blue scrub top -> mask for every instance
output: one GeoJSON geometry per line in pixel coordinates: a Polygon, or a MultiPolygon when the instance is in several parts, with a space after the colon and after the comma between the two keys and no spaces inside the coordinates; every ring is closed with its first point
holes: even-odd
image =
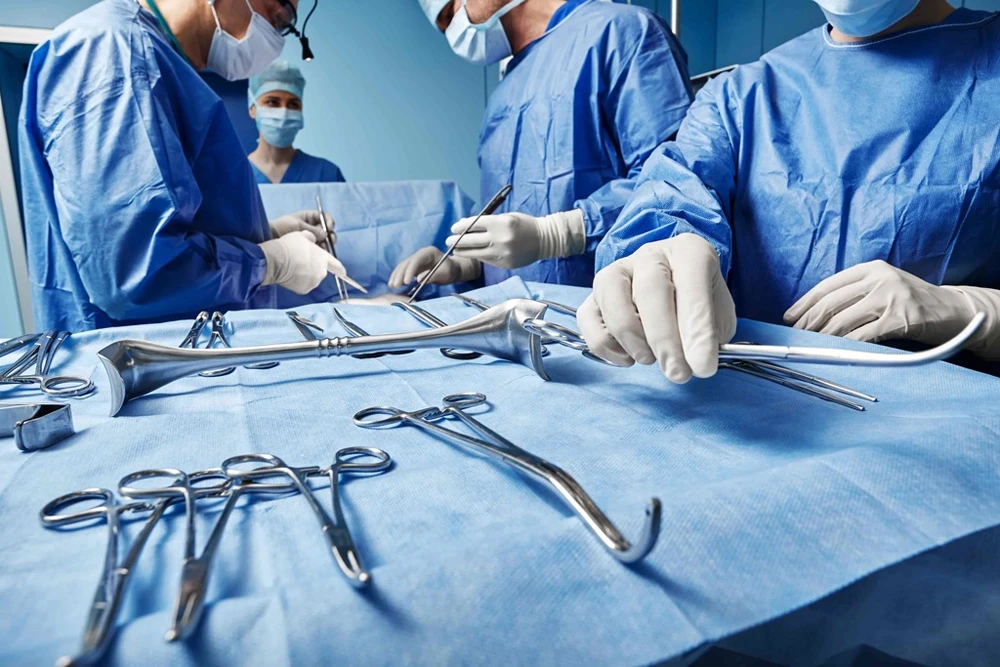
{"type": "MultiPolygon", "coordinates": [[[[324,183],[347,182],[340,168],[334,163],[328,160],[310,155],[298,149],[290,165],[281,180],[280,184],[297,183],[324,183]]],[[[272,184],[269,178],[255,166],[251,162],[251,167],[258,184],[272,184]]]]}
{"type": "Polygon", "coordinates": [[[941,24],[858,44],[833,43],[826,27],[818,28],[766,54],[761,60],[713,80],[699,94],[675,141],[660,147],[646,163],[641,186],[598,251],[598,269],[633,253],[645,243],[687,232],[699,233],[716,246],[740,316],[781,324],[783,312],[820,281],[853,265],[880,259],[933,283],[1000,288],[1000,19],[997,14],[959,9],[941,24]]]}
{"type": "Polygon", "coordinates": [[[546,260],[512,271],[483,265],[487,284],[499,283],[514,275],[533,281],[590,286],[594,275],[594,251],[629,198],[644,161],[658,145],[675,134],[692,99],[685,53],[663,20],[642,8],[591,0],[575,0],[555,16],[547,32],[521,52],[509,63],[505,77],[489,99],[480,136],[481,201],[487,201],[507,183],[514,188],[502,210],[538,216],[575,209],[583,210],[587,235],[587,252],[575,257],[546,260]]]}
{"type": "Polygon", "coordinates": [[[271,236],[255,179],[223,103],[171,44],[154,17],[132,0],[104,0],[64,22],[33,54],[28,67],[20,124],[21,171],[29,266],[37,328],[79,330],[192,317],[200,311],[269,307],[274,301],[274,288],[260,288],[267,267],[259,244],[271,236]]]}

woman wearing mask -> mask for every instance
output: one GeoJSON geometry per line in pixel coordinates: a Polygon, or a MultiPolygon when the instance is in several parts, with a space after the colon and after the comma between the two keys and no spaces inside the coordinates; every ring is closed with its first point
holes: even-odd
{"type": "Polygon", "coordinates": [[[228,310],[272,306],[275,284],[304,295],[314,289],[332,272],[344,276],[343,266],[317,245],[324,239],[318,213],[305,212],[267,221],[254,176],[222,101],[198,74],[207,69],[233,81],[260,74],[282,51],[285,36],[294,30],[298,0],[102,0],[63,23],[34,51],[27,72],[19,128],[23,196],[31,278],[37,327],[77,331],[125,324],[189,318],[201,310],[228,310]]]}
{"type": "Polygon", "coordinates": [[[258,147],[248,156],[258,184],[336,182],[345,182],[344,175],[337,165],[323,158],[315,157],[293,147],[293,143],[298,133],[304,127],[303,107],[304,77],[298,68],[283,60],[275,62],[259,75],[250,79],[248,93],[251,117],[255,120],[259,133],[258,147]]]}

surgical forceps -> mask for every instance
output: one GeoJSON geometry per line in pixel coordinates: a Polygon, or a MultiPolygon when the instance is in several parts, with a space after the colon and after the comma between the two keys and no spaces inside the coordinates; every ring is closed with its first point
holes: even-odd
{"type": "Polygon", "coordinates": [[[653,549],[659,534],[661,519],[661,504],[658,498],[651,498],[646,508],[643,527],[638,541],[632,545],[611,522],[572,476],[553,464],[517,446],[466,413],[465,408],[488,404],[486,396],[478,393],[463,393],[444,397],[442,407],[429,407],[409,413],[392,407],[371,407],[358,412],[352,421],[358,426],[369,429],[411,424],[427,430],[452,442],[472,449],[493,459],[509,465],[548,484],[569,508],[573,510],[607,550],[621,563],[632,564],[640,561],[653,549]],[[450,417],[457,418],[480,437],[472,437],[436,423],[450,417]]]}
{"type": "MultiPolygon", "coordinates": [[[[132,572],[150,535],[168,507],[180,498],[176,495],[164,497],[154,504],[139,502],[117,504],[112,490],[100,488],[90,488],[64,495],[54,499],[44,506],[39,515],[44,527],[55,528],[101,519],[107,523],[108,535],[103,572],[88,615],[81,647],[75,657],[62,657],[57,664],[61,667],[73,665],[90,665],[99,661],[109,646],[115,630],[115,622],[132,572]],[[118,563],[118,546],[120,535],[120,514],[151,512],[122,562],[118,563]],[[72,506],[87,501],[98,501],[99,505],[74,512],[62,513],[72,506]]],[[[173,483],[192,483],[205,479],[223,479],[219,484],[193,489],[193,495],[199,498],[217,496],[226,492],[232,483],[217,471],[204,471],[187,476],[170,469],[169,474],[178,473],[173,483]]]]}
{"type": "Polygon", "coordinates": [[[0,357],[24,347],[31,346],[19,359],[5,369],[0,376],[0,384],[15,384],[22,385],[37,384],[41,392],[53,397],[86,397],[94,391],[95,386],[89,378],[73,376],[53,376],[49,373],[57,351],[71,333],[64,331],[51,330],[42,334],[19,337],[0,346],[0,357]],[[32,363],[36,364],[34,374],[22,375],[32,363]]]}
{"type": "MultiPolygon", "coordinates": [[[[432,328],[443,328],[449,325],[428,311],[420,307],[410,303],[404,302],[394,302],[392,305],[403,310],[411,315],[420,322],[432,328]]],[[[482,357],[482,354],[477,352],[465,352],[443,347],[440,351],[445,357],[456,360],[472,360],[482,357]]]]}
{"type": "MultiPolygon", "coordinates": [[[[212,349],[220,345],[230,350],[232,346],[225,332],[225,319],[221,312],[215,311],[211,317],[211,337],[205,349],[212,349]]],[[[207,317],[208,313],[203,311],[199,315],[187,337],[180,347],[185,347],[197,326],[197,331],[191,344],[192,350],[195,347],[201,331],[205,324],[203,317],[207,317]]],[[[236,371],[235,366],[216,370],[203,372],[198,375],[202,377],[214,378],[228,375],[236,371]]],[[[266,370],[278,366],[280,362],[263,362],[246,366],[246,368],[254,370],[266,370]]]]}
{"type": "Polygon", "coordinates": [[[447,247],[440,259],[409,294],[406,303],[412,303],[426,285],[449,257],[453,254],[455,247],[471,230],[482,217],[493,214],[504,202],[512,191],[512,185],[508,184],[503,187],[490,201],[474,220],[462,232],[451,246],[447,247]]]}
{"type": "Polygon", "coordinates": [[[326,468],[298,468],[289,466],[278,457],[267,454],[253,454],[231,457],[224,462],[222,467],[227,476],[241,482],[265,477],[284,476],[289,479],[289,485],[295,487],[307,501],[321,527],[324,537],[339,568],[355,588],[363,588],[369,584],[372,576],[363,566],[341,508],[339,485],[339,478],[342,473],[355,474],[373,474],[383,472],[391,466],[391,457],[381,449],[366,447],[347,447],[338,451],[332,464],[326,468]],[[306,481],[310,476],[324,476],[329,477],[334,518],[330,517],[316,499],[306,481]],[[245,464],[262,464],[262,466],[249,469],[237,467],[245,464]],[[372,459],[369,463],[353,460],[360,457],[372,459]]]}

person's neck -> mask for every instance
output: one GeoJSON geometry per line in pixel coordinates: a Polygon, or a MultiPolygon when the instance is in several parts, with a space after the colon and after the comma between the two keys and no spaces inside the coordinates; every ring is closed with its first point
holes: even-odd
{"type": "Polygon", "coordinates": [[[916,8],[904,18],[886,30],[869,37],[856,37],[845,35],[833,27],[830,32],[831,37],[835,42],[852,43],[858,43],[876,39],[896,33],[917,28],[938,24],[948,18],[955,9],[945,0],[921,0],[916,8]]]}
{"type": "Polygon", "coordinates": [[[522,50],[545,33],[554,14],[567,0],[528,0],[501,18],[501,22],[511,46],[513,55],[517,55],[522,50]]]}
{"type": "Polygon", "coordinates": [[[256,148],[250,155],[254,162],[269,166],[274,166],[289,165],[295,156],[297,150],[292,146],[281,148],[273,146],[261,137],[256,148]]]}
{"type": "MultiPolygon", "coordinates": [[[[210,5],[206,2],[190,2],[190,0],[154,0],[158,9],[188,60],[199,71],[206,67],[209,53],[216,26],[210,5]]],[[[138,0],[140,6],[151,12],[148,0],[138,0]]]]}

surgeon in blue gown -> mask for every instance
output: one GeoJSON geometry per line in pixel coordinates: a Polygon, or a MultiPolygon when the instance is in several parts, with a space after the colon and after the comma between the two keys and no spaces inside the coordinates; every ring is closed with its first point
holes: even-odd
{"type": "MultiPolygon", "coordinates": [[[[590,0],[419,0],[427,16],[445,34],[454,52],[474,64],[489,65],[513,54],[503,79],[489,98],[480,136],[481,202],[485,203],[507,183],[514,187],[500,215],[485,216],[457,246],[455,256],[435,277],[435,282],[457,282],[483,276],[489,285],[516,275],[532,281],[589,286],[593,279],[595,248],[613,224],[632,191],[643,162],[660,143],[674,135],[692,99],[685,53],[663,20],[643,8],[590,0]]],[[[390,286],[398,286],[416,279],[436,262],[442,251],[427,247],[399,265],[390,286]]],[[[456,222],[449,246],[473,220],[456,222]]]]}
{"type": "Polygon", "coordinates": [[[304,100],[305,78],[297,67],[284,60],[277,60],[259,75],[250,78],[248,90],[249,112],[258,127],[259,135],[257,148],[248,155],[258,184],[287,183],[325,183],[346,181],[341,169],[331,161],[308,154],[293,146],[297,134],[304,126],[304,100]]]}
{"type": "Polygon", "coordinates": [[[978,311],[988,318],[967,348],[983,362],[1000,358],[1000,14],[954,8],[943,0],[817,0],[830,23],[784,44],[756,61],[715,79],[700,92],[676,138],[658,148],[645,165],[638,189],[599,249],[594,292],[578,313],[579,326],[595,353],[618,364],[655,363],[676,383],[715,374],[719,346],[735,333],[736,315],[866,341],[899,339],[937,345],[960,331],[978,311]]]}
{"type": "Polygon", "coordinates": [[[68,20],[34,51],[28,68],[19,131],[25,225],[36,322],[39,329],[61,328],[72,331],[190,317],[202,310],[225,310],[272,306],[275,284],[306,294],[332,273],[343,274],[343,267],[319,246],[324,236],[317,212],[305,212],[267,221],[254,176],[222,101],[198,75],[205,68],[233,81],[261,72],[282,50],[285,32],[294,26],[297,0],[229,0],[212,4],[198,0],[103,0],[68,20]]]}

